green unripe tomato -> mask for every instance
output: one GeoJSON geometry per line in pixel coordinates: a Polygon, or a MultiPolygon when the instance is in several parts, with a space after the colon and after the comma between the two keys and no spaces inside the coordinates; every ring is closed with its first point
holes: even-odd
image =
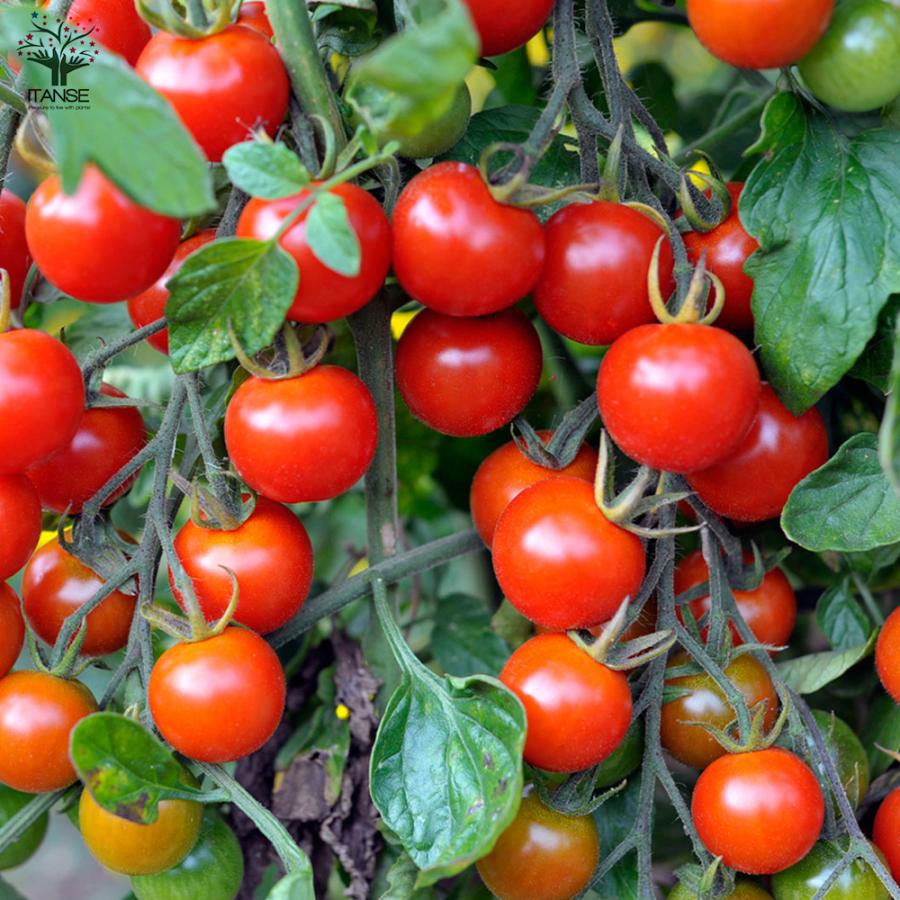
{"type": "Polygon", "coordinates": [[[859,739],[847,723],[831,713],[815,709],[813,716],[824,737],[851,805],[856,808],[868,790],[870,778],[870,767],[866,752],[859,739]]]}
{"type": "MultiPolygon", "coordinates": [[[[846,839],[835,842],[819,841],[806,857],[793,866],[773,876],[772,882],[775,900],[811,900],[841,859],[847,846],[846,839]]],[[[858,859],[846,868],[824,896],[826,900],[888,900],[890,895],[868,863],[858,859]]]]}
{"type": "Polygon", "coordinates": [[[640,765],[644,747],[643,727],[642,720],[638,719],[632,723],[621,742],[609,757],[596,767],[596,779],[594,783],[597,788],[613,786],[619,783],[636,769],[640,765]]]}
{"type": "MultiPolygon", "coordinates": [[[[771,895],[753,882],[745,880],[740,880],[735,883],[734,890],[722,900],[772,900],[771,895]]],[[[696,900],[697,896],[695,892],[679,882],[668,895],[668,900],[696,900]]]]}
{"type": "MultiPolygon", "coordinates": [[[[46,813],[41,816],[14,842],[0,852],[0,870],[7,870],[23,864],[34,854],[44,839],[48,823],[48,817],[46,813]]],[[[0,785],[0,826],[7,822],[34,798],[34,795],[17,791],[4,785],[0,785]]]]}
{"type": "Polygon", "coordinates": [[[812,51],[798,63],[799,70],[810,91],[821,100],[838,109],[853,112],[860,112],[878,108],[892,101],[900,92],[900,9],[885,0],[845,0],[837,8],[826,33],[812,51]]]}

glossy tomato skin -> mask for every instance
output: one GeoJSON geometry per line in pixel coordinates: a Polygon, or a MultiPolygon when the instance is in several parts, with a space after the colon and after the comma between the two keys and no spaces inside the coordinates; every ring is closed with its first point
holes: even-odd
{"type": "MultiPolygon", "coordinates": [[[[820,840],[803,859],[788,869],[774,875],[772,881],[775,900],[812,900],[849,850],[849,841],[845,838],[833,842],[820,840]]],[[[890,894],[868,863],[861,859],[856,859],[846,868],[825,894],[826,900],[889,900],[890,894]]]]}
{"type": "Polygon", "coordinates": [[[806,476],[828,460],[828,438],[822,415],[813,407],[797,418],[780,401],[771,386],[763,383],[757,417],[744,437],[730,455],[710,467],[690,474],[689,482],[700,498],[716,512],[737,521],[754,522],[779,516],[793,488],[806,476]]]}
{"type": "Polygon", "coordinates": [[[152,669],[148,692],[150,710],[163,737],[179,752],[192,759],[216,763],[237,760],[257,750],[271,737],[280,722],[285,702],[285,676],[278,657],[265,640],[253,632],[232,626],[217,636],[195,643],[179,643],[164,652],[152,669]]]}
{"type": "MultiPolygon", "coordinates": [[[[169,265],[155,283],[139,294],[128,299],[127,304],[128,314],[136,328],[141,328],[164,317],[169,294],[166,284],[180,269],[185,259],[195,251],[216,238],[215,229],[206,229],[201,231],[179,244],[169,265]]],[[[148,343],[162,353],[168,353],[168,329],[164,329],[146,339],[148,343]]]]}
{"type": "Polygon", "coordinates": [[[203,813],[202,805],[195,801],[178,799],[160,801],[156,821],[151,824],[133,822],[108,812],[95,801],[89,790],[84,789],[79,804],[79,828],[86,846],[93,856],[108,869],[124,875],[143,875],[159,873],[180,863],[196,843],[200,830],[203,813]]]}
{"type": "Polygon", "coordinates": [[[0,782],[20,791],[31,793],[42,793],[62,789],[76,781],[76,774],[69,758],[69,736],[72,729],[81,719],[97,710],[97,703],[88,689],[77,681],[69,681],[42,672],[17,671],[0,680],[0,782]]]}
{"type": "MultiPolygon", "coordinates": [[[[491,546],[494,532],[500,516],[512,500],[525,489],[548,478],[561,477],[570,477],[593,483],[597,462],[597,453],[586,444],[582,445],[569,465],[557,470],[546,468],[530,460],[518,447],[514,441],[510,441],[491,453],[480,465],[473,479],[470,491],[470,509],[474,525],[487,546],[491,546]]],[[[551,432],[543,431],[538,434],[545,442],[553,436],[551,432]]]]}
{"type": "Polygon", "coordinates": [[[873,828],[873,841],[884,856],[892,875],[895,880],[900,879],[900,788],[896,788],[883,799],[877,811],[873,828]]]}
{"type": "Polygon", "coordinates": [[[501,588],[514,607],[531,621],[554,630],[587,628],[610,619],[626,597],[636,597],[645,573],[645,550],[639,538],[607,520],[596,505],[592,486],[584,481],[572,478],[555,478],[539,482],[517,495],[500,517],[493,539],[493,565],[501,588]]]}
{"type": "MultiPolygon", "coordinates": [[[[689,232],[683,236],[691,262],[698,263],[702,254],[706,254],[706,268],[721,280],[725,289],[725,302],[715,324],[719,327],[734,331],[752,331],[754,324],[751,306],[751,300],[754,284],[752,278],[743,271],[744,262],[759,248],[757,241],[743,229],[739,216],[738,205],[743,183],[732,183],[727,186],[733,202],[728,216],[713,230],[705,233],[689,232]]],[[[715,288],[710,296],[710,304],[715,300],[715,288]]]]}
{"type": "Polygon", "coordinates": [[[0,582],[10,578],[22,568],[31,556],[39,540],[41,529],[41,508],[39,498],[32,483],[23,475],[0,475],[0,582]]]}
{"type": "Polygon", "coordinates": [[[523,797],[515,819],[501,835],[491,852],[477,862],[478,873],[493,895],[501,900],[567,900],[580,894],[590,881],[599,860],[600,842],[597,826],[591,816],[567,816],[548,808],[533,791],[523,797]]]}
{"type": "MultiPolygon", "coordinates": [[[[664,236],[660,227],[645,215],[622,204],[605,202],[571,204],[556,212],[545,225],[546,255],[543,271],[534,293],[536,308],[543,319],[558,332],[578,342],[596,346],[610,344],[631,328],[657,321],[648,296],[648,271],[656,243],[664,236]]],[[[674,260],[670,243],[664,239],[660,254],[660,288],[666,298],[674,288],[673,270],[674,260]]]]}
{"type": "MultiPolygon", "coordinates": [[[[733,890],[721,900],[773,900],[772,895],[751,881],[737,880],[733,890]]],[[[668,900],[696,900],[697,896],[696,892],[688,888],[683,884],[679,882],[668,895],[668,900]]]]}
{"type": "MultiPolygon", "coordinates": [[[[699,726],[687,723],[698,722],[724,729],[736,718],[736,712],[721,689],[706,672],[670,678],[665,683],[670,686],[690,690],[689,694],[665,704],[661,712],[661,743],[670,754],[683,763],[694,768],[702,769],[727,752],[712,736],[699,726]]],[[[749,709],[762,702],[766,702],[765,726],[768,730],[774,725],[778,710],[778,697],[771,679],[762,664],[749,654],[741,654],[723,671],[743,695],[749,709]]],[[[690,660],[684,653],[676,653],[670,661],[668,667],[683,666],[690,660]]]]}
{"type": "Polygon", "coordinates": [[[31,264],[31,258],[25,235],[25,223],[26,205],[17,195],[4,188],[0,193],[0,268],[6,269],[9,277],[11,309],[16,309],[20,304],[24,283],[31,264]]]}
{"type": "Polygon", "coordinates": [[[636,461],[657,469],[679,473],[691,472],[708,467],[732,454],[749,430],[759,408],[760,378],[752,355],[736,337],[721,329],[695,324],[644,325],[631,330],[613,344],[601,363],[598,379],[598,406],[605,427],[620,449],[636,461]]]}
{"type": "MultiPolygon", "coordinates": [[[[104,585],[103,579],[60,545],[59,538],[53,538],[35,553],[26,567],[22,582],[23,603],[25,615],[36,634],[48,644],[53,645],[67,617],[75,612],[104,585]]],[[[84,655],[100,656],[115,652],[126,644],[137,597],[116,589],[87,615],[87,630],[81,650],[84,655]]]]}
{"type": "MultiPolygon", "coordinates": [[[[48,825],[48,814],[45,813],[39,817],[24,831],[20,837],[8,845],[0,854],[0,871],[4,871],[21,865],[35,853],[43,841],[48,825]]],[[[32,795],[14,790],[4,785],[0,785],[0,825],[4,825],[24,807],[34,799],[32,795]]]]}
{"type": "Polygon", "coordinates": [[[134,65],[144,47],[151,38],[151,30],[139,15],[134,3],[129,0],[73,0],[66,20],[84,31],[92,30],[90,34],[91,40],[95,40],[107,49],[125,58],[129,65],[134,65]]]}
{"type": "Polygon", "coordinates": [[[797,61],[812,49],[827,29],[835,0],[687,0],[688,20],[700,42],[716,57],[736,67],[762,69],[787,66],[797,61]]]}
{"type": "Polygon", "coordinates": [[[41,331],[22,329],[0,334],[0,474],[22,473],[29,466],[46,458],[67,444],[74,435],[83,414],[85,399],[84,383],[75,356],[59,341],[41,331]]]}
{"type": "Polygon", "coordinates": [[[0,678],[4,677],[12,668],[21,652],[25,636],[25,628],[20,607],[19,599],[12,588],[4,582],[0,581],[0,678]]]}
{"type": "Polygon", "coordinates": [[[275,382],[252,377],[242,384],[230,402],[225,417],[225,439],[229,457],[246,483],[264,496],[285,503],[326,500],[345,492],[365,474],[374,456],[377,440],[377,415],[371,394],[359,378],[349,371],[335,366],[321,365],[300,376],[275,382]]]}
{"type": "Polygon", "coordinates": [[[885,689],[897,703],[900,703],[900,608],[897,608],[889,615],[882,628],[877,641],[875,656],[876,668],[880,679],[885,689]]]}
{"type": "MultiPolygon", "coordinates": [[[[757,640],[761,643],[777,646],[786,645],[793,631],[797,615],[796,595],[782,569],[775,568],[765,574],[759,587],[750,591],[733,590],[733,595],[739,611],[757,640]]],[[[675,574],[675,590],[678,595],[709,580],[709,572],[700,550],[688,554],[678,565],[675,574]]],[[[697,622],[710,611],[710,599],[708,595],[688,603],[690,610],[697,622]]],[[[744,643],[734,625],[730,624],[734,646],[744,643]]],[[[748,563],[753,561],[752,554],[745,554],[744,561],[748,563]]],[[[707,633],[709,629],[703,628],[703,634],[707,633]]]]}
{"type": "MultiPolygon", "coordinates": [[[[38,493],[43,508],[54,512],[76,514],[81,512],[84,504],[114,475],[145,446],[147,438],[146,426],[138,409],[134,407],[99,407],[86,409],[72,441],[48,459],[29,468],[27,474],[38,493]]],[[[133,482],[133,476],[113,492],[104,502],[104,507],[112,504],[129,490],[133,482]]],[[[126,395],[117,389],[104,384],[100,390],[104,396],[123,399],[126,395]]]]}
{"type": "Polygon", "coordinates": [[[544,235],[539,220],[532,212],[494,201],[477,168],[463,163],[441,162],[416,175],[403,190],[395,207],[392,221],[394,270],[404,291],[436,312],[459,316],[478,316],[500,311],[526,296],[534,287],[541,273],[545,251],[544,235]]]}
{"type": "Polygon", "coordinates": [[[824,798],[816,777],[799,757],[779,747],[764,750],[726,755],[716,760],[702,772],[695,786],[692,801],[692,815],[697,832],[707,849],[715,856],[722,856],[724,865],[748,874],[774,874],[794,865],[810,851],[820,835],[824,819],[824,798]]]}
{"type": "MultiPolygon", "coordinates": [[[[301,274],[296,295],[287,315],[287,319],[307,323],[327,322],[342,318],[358,310],[371,300],[382,286],[390,266],[391,252],[390,226],[384,211],[371,194],[356,185],[345,183],[332,188],[328,191],[343,200],[351,226],[358,239],[361,253],[359,274],[352,276],[345,276],[328,267],[315,256],[306,239],[306,222],[310,209],[306,210],[279,240],[279,244],[296,260],[301,274]]],[[[295,195],[275,200],[251,199],[242,212],[236,230],[236,236],[266,241],[273,237],[283,222],[311,193],[308,189],[295,195]]]]}
{"type": "Polygon", "coordinates": [[[79,300],[100,303],[124,300],[148,288],[165,270],[177,247],[180,235],[180,221],[143,208],[129,198],[94,166],[85,167],[75,194],[64,195],[59,176],[51,176],[41,183],[29,199],[26,215],[26,235],[33,258],[44,276],[58,289],[79,300]]]}
{"type": "Polygon", "coordinates": [[[274,37],[274,32],[265,10],[265,3],[261,0],[250,0],[250,2],[242,2],[240,8],[237,24],[256,30],[271,41],[274,37]]]}
{"type": "Polygon", "coordinates": [[[161,31],[153,35],[135,65],[136,72],[170,102],[183,123],[211,162],[218,162],[229,147],[250,138],[253,128],[261,127],[272,137],[287,113],[289,93],[288,75],[272,41],[255,29],[234,25],[208,37],[197,40],[176,37],[161,31]]]}
{"type": "MultiPolygon", "coordinates": [[[[193,584],[194,590],[207,619],[212,621],[221,617],[227,608],[234,589],[227,568],[236,576],[240,594],[234,621],[260,633],[268,633],[284,625],[301,607],[309,591],[313,574],[313,551],[306,529],[287,507],[262,497],[257,498],[253,512],[238,528],[230,531],[205,528],[189,520],[175,536],[175,550],[193,584]]],[[[173,592],[179,603],[184,605],[169,572],[173,592]]]]}
{"type": "Polygon", "coordinates": [[[396,373],[398,389],[414,416],[435,430],[452,436],[467,437],[486,434],[510,422],[528,403],[538,386],[542,367],[542,348],[535,328],[521,312],[513,309],[480,318],[453,317],[427,310],[419,312],[404,331],[397,346],[396,373]]]}
{"type": "Polygon", "coordinates": [[[554,5],[554,0],[522,0],[512,5],[501,0],[464,0],[473,20],[480,39],[482,56],[494,56],[506,53],[523,45],[541,30],[549,17],[554,5]]]}
{"type": "Polygon", "coordinates": [[[520,698],[526,710],[527,730],[524,758],[529,764],[553,772],[573,772],[592,767],[610,756],[622,742],[631,722],[632,700],[626,676],[594,660],[563,634],[542,634],[528,640],[513,653],[500,674],[500,680],[520,698]]]}
{"type": "MultiPolygon", "coordinates": [[[[852,807],[857,808],[868,790],[870,779],[870,768],[867,754],[861,742],[849,725],[831,712],[814,710],[812,714],[821,733],[852,807]]],[[[810,752],[814,751],[814,743],[811,737],[807,736],[807,742],[810,752]]],[[[824,767],[820,767],[820,774],[825,778],[824,767]]]]}

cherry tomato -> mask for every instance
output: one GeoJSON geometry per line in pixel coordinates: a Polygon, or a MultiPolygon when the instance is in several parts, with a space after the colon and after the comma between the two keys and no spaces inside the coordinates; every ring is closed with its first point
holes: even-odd
{"type": "Polygon", "coordinates": [[[192,759],[217,763],[235,760],[254,752],[270,738],[280,722],[285,702],[285,677],[278,657],[265,640],[253,632],[230,626],[218,636],[194,643],[179,643],[164,652],[151,671],[148,692],[150,709],[157,726],[165,739],[179,752],[192,759]]]}
{"type": "MultiPolygon", "coordinates": [[[[802,860],[791,867],[773,876],[772,884],[776,900],[812,900],[849,850],[849,841],[845,838],[833,842],[820,840],[802,860]]],[[[842,869],[842,873],[823,895],[827,900],[889,900],[890,894],[868,863],[861,859],[856,859],[848,866],[842,869]]]]}
{"type": "Polygon", "coordinates": [[[543,231],[537,217],[529,211],[494,201],[477,168],[463,163],[441,162],[416,175],[403,190],[394,210],[392,225],[394,270],[405,292],[432,309],[448,315],[475,316],[500,311],[524,297],[533,289],[541,273],[545,251],[543,231]]]}
{"type": "MultiPolygon", "coordinates": [[[[88,500],[102,488],[104,484],[143,448],[147,439],[146,427],[139,410],[133,407],[101,407],[87,408],[71,442],[48,459],[29,468],[26,473],[37,491],[44,509],[62,513],[78,514],[88,500]]],[[[132,476],[103,502],[105,507],[126,494],[134,481],[132,476]]],[[[102,395],[115,398],[125,398],[125,394],[113,387],[104,384],[101,389],[102,395]]]]}
{"type": "Polygon", "coordinates": [[[515,309],[480,318],[467,318],[448,316],[425,309],[418,314],[404,331],[397,346],[396,372],[398,389],[414,416],[441,433],[462,437],[486,434],[510,422],[528,403],[538,386],[542,365],[542,349],[537,333],[526,317],[515,309]]]}
{"type": "Polygon", "coordinates": [[[900,703],[900,608],[897,608],[889,615],[882,628],[876,644],[875,661],[878,674],[885,689],[897,703],[900,703]]]}
{"type": "Polygon", "coordinates": [[[35,671],[16,671],[0,680],[0,782],[18,790],[30,793],[43,793],[62,789],[76,781],[76,774],[69,758],[69,734],[80,719],[98,710],[95,699],[83,684],[35,671]]]}
{"type": "MultiPolygon", "coordinates": [[[[390,226],[384,211],[371,194],[353,184],[345,183],[332,188],[329,192],[343,200],[351,226],[358,239],[361,253],[359,274],[352,276],[342,275],[321,262],[306,241],[306,222],[311,208],[306,209],[279,240],[279,244],[296,260],[300,271],[299,285],[287,318],[298,322],[315,323],[335,320],[353,313],[369,302],[382,287],[390,265],[390,226]]],[[[239,217],[236,236],[266,241],[273,238],[284,220],[311,194],[308,189],[295,195],[275,200],[251,199],[239,217]]]]}
{"type": "Polygon", "coordinates": [[[4,189],[0,193],[0,267],[7,271],[9,278],[11,309],[17,309],[20,303],[25,280],[31,264],[31,258],[25,235],[25,219],[26,207],[24,201],[11,191],[4,189]]]}
{"type": "Polygon", "coordinates": [[[529,764],[554,772],[573,772],[592,767],[610,756],[622,742],[631,722],[632,704],[631,694],[626,676],[594,660],[564,634],[543,634],[530,639],[514,651],[501,672],[500,680],[520,698],[526,710],[527,730],[524,758],[529,764]]]}
{"type": "Polygon", "coordinates": [[[900,10],[885,0],[851,0],[838,5],[825,35],[798,64],[799,71],[812,93],[821,100],[841,110],[861,112],[882,107],[900,94],[900,67],[896,64],[900,55],[900,10]]]}
{"type": "Polygon", "coordinates": [[[25,636],[25,628],[18,598],[12,588],[4,582],[0,582],[0,678],[4,677],[12,668],[21,652],[25,636]]]}
{"type": "Polygon", "coordinates": [[[477,862],[477,869],[486,886],[498,900],[567,900],[580,894],[590,881],[599,861],[600,841],[596,824],[591,816],[568,816],[546,807],[533,791],[523,797],[515,819],[500,836],[491,852],[477,862]]]}
{"type": "Polygon", "coordinates": [[[422,132],[413,136],[385,134],[378,137],[385,143],[394,138],[399,142],[398,155],[406,158],[415,159],[432,158],[445,152],[455,145],[463,136],[469,123],[471,112],[471,93],[464,82],[456,92],[447,111],[435,121],[431,122],[422,132]]]}
{"type": "MultiPolygon", "coordinates": [[[[751,298],[754,286],[753,279],[743,271],[744,262],[759,248],[758,242],[743,228],[739,217],[738,204],[744,183],[729,183],[727,186],[732,199],[732,207],[728,216],[713,230],[705,233],[689,232],[683,236],[690,260],[697,264],[702,254],[706,254],[706,268],[721,279],[725,290],[725,302],[716,322],[717,326],[734,331],[752,331],[754,324],[751,306],[751,298]]],[[[710,297],[710,304],[715,300],[715,288],[710,297]]]]}
{"type": "MultiPolygon", "coordinates": [[[[735,887],[730,893],[721,898],[721,900],[772,900],[772,895],[752,882],[744,880],[735,881],[735,887]]],[[[668,900],[697,900],[697,893],[679,882],[668,895],[668,900]]]]}
{"type": "MultiPolygon", "coordinates": [[[[661,228],[644,214],[622,204],[606,202],[572,203],[554,214],[545,225],[546,261],[534,295],[536,307],[543,319],[557,331],[573,340],[590,345],[609,345],[631,328],[656,321],[649,299],[647,274],[656,244],[663,235],[661,228]]],[[[664,297],[674,289],[672,248],[664,239],[660,255],[660,281],[664,297]]]]}
{"type": "Polygon", "coordinates": [[[641,765],[644,751],[644,729],[641,719],[636,719],[630,725],[623,739],[612,753],[594,769],[593,782],[596,788],[611,787],[620,783],[641,765]]]}
{"type": "Polygon", "coordinates": [[[875,844],[887,860],[887,865],[894,879],[900,879],[900,788],[896,788],[884,798],[877,811],[873,828],[873,840],[875,844]]]}
{"type": "MultiPolygon", "coordinates": [[[[39,549],[26,566],[22,582],[23,605],[28,622],[39,637],[50,645],[54,645],[66,618],[74,613],[104,585],[103,579],[60,545],[58,538],[54,538],[39,549]]],[[[87,630],[81,650],[84,655],[100,656],[115,652],[126,645],[137,597],[119,590],[115,590],[87,615],[87,630]]]]}
{"type": "Polygon", "coordinates": [[[757,416],[749,430],[730,455],[710,467],[690,473],[689,482],[700,498],[719,514],[740,521],[755,522],[779,516],[793,488],[812,471],[825,463],[828,457],[828,437],[822,417],[816,409],[812,408],[799,417],[794,416],[781,402],[769,384],[763,384],[757,416]]]}
{"type": "Polygon", "coordinates": [[[288,109],[289,81],[283,63],[271,40],[256,30],[236,25],[199,40],[180,38],[161,31],[155,33],[135,64],[136,72],[170,102],[183,123],[211,162],[218,162],[229,147],[250,138],[254,128],[261,127],[272,137],[283,120],[288,109]]]}
{"type": "Polygon", "coordinates": [[[584,481],[567,477],[544,480],[526,489],[515,498],[500,517],[493,539],[493,564],[500,586],[513,606],[531,621],[555,630],[587,628],[610,619],[626,597],[635,597],[645,574],[645,551],[639,538],[608,520],[596,505],[592,486],[584,481]]]}
{"type": "Polygon", "coordinates": [[[523,45],[540,31],[546,22],[554,6],[554,0],[520,0],[514,4],[507,3],[502,0],[464,0],[473,20],[480,39],[482,56],[494,56],[506,53],[523,45]]]}
{"type": "MultiPolygon", "coordinates": [[[[141,293],[128,299],[127,304],[128,314],[136,328],[141,328],[164,317],[169,294],[166,284],[180,269],[186,258],[196,250],[215,239],[216,233],[214,229],[205,229],[179,244],[171,261],[166,269],[154,284],[141,293]]],[[[168,353],[168,329],[163,329],[147,339],[148,343],[162,353],[168,353]]]]}
{"type": "Polygon", "coordinates": [[[691,472],[708,467],[734,453],[749,430],[759,407],[760,379],[753,357],[743,344],[728,332],[712,327],[693,324],[644,325],[631,330],[613,344],[601,363],[598,379],[598,405],[604,425],[619,447],[630,457],[653,468],[680,473],[691,472]]]}
{"type": "MultiPolygon", "coordinates": [[[[661,712],[661,743],[671,755],[685,764],[698,769],[725,755],[726,751],[711,735],[698,725],[689,723],[698,722],[724,729],[736,718],[736,713],[723,691],[706,672],[670,678],[665,682],[669,686],[689,690],[689,694],[663,705],[661,712]]],[[[740,654],[724,669],[725,674],[741,693],[751,711],[758,704],[766,700],[765,726],[768,731],[773,726],[778,712],[778,697],[771,679],[762,664],[749,654],[740,654]]],[[[690,660],[684,653],[676,653],[669,662],[669,667],[684,666],[690,660]]]]}
{"type": "Polygon", "coordinates": [[[247,0],[241,3],[237,24],[250,28],[267,37],[270,41],[274,39],[274,32],[265,10],[265,3],[260,0],[247,0]]]}
{"type": "MultiPolygon", "coordinates": [[[[37,851],[44,839],[48,824],[48,813],[43,813],[19,837],[0,852],[0,871],[11,869],[23,864],[37,851]]],[[[4,825],[34,799],[32,795],[17,791],[0,784],[0,826],[4,825]]]]}
{"type": "Polygon", "coordinates": [[[816,777],[799,757],[779,747],[763,750],[722,756],[707,767],[697,780],[692,799],[692,816],[698,835],[711,854],[722,857],[724,865],[749,874],[774,874],[794,865],[810,851],[820,835],[824,819],[824,798],[816,777]]]}
{"type": "Polygon", "coordinates": [[[41,508],[37,493],[28,478],[22,475],[0,475],[0,582],[14,575],[25,565],[37,545],[41,530],[41,508]]]}
{"type": "Polygon", "coordinates": [[[716,57],[736,67],[760,69],[783,67],[796,62],[813,48],[828,27],[835,0],[687,0],[688,20],[700,42],[716,57]]]}
{"type": "MultiPolygon", "coordinates": [[[[776,567],[765,574],[759,587],[750,591],[733,591],[733,595],[740,613],[757,640],[761,643],[777,646],[786,645],[796,623],[797,609],[796,597],[785,574],[776,567]]],[[[701,551],[694,551],[680,562],[675,573],[675,590],[678,595],[709,580],[709,573],[701,551]]],[[[710,611],[710,599],[708,595],[688,603],[692,615],[698,621],[710,611]]],[[[734,625],[730,624],[734,646],[744,643],[734,625]]],[[[744,562],[752,562],[753,556],[749,553],[744,555],[744,562]]],[[[703,628],[704,637],[709,628],[703,628]]]]}
{"type": "Polygon", "coordinates": [[[130,65],[134,65],[144,47],[151,38],[151,30],[139,15],[133,0],[73,0],[66,20],[86,32],[90,31],[90,39],[96,41],[109,50],[123,57],[130,65]]]}
{"type": "Polygon", "coordinates": [[[178,865],[154,875],[133,876],[131,880],[132,890],[137,900],[197,900],[202,897],[211,900],[234,900],[243,884],[244,864],[241,848],[233,832],[217,813],[207,806],[204,816],[199,837],[194,847],[178,865]]]}
{"type": "MultiPolygon", "coordinates": [[[[830,712],[815,710],[812,714],[819,728],[840,777],[841,782],[853,808],[857,807],[867,792],[870,779],[870,768],[866,751],[859,739],[847,723],[830,712]]],[[[814,752],[814,743],[811,738],[807,737],[810,752],[814,752]]],[[[824,766],[819,773],[824,777],[824,766]]]]}
{"type": "MultiPolygon", "coordinates": [[[[510,441],[490,454],[480,465],[473,479],[470,492],[470,506],[472,518],[476,528],[487,546],[491,546],[496,525],[502,513],[513,499],[524,490],[534,484],[549,478],[564,477],[578,478],[589,483],[593,483],[597,463],[597,453],[586,444],[582,445],[570,464],[560,469],[548,469],[530,460],[518,447],[514,441],[510,441]]],[[[548,431],[543,431],[538,435],[547,442],[553,434],[548,431]]]]}
{"type": "Polygon", "coordinates": [[[242,384],[230,402],[225,417],[225,439],[229,457],[243,479],[255,490],[272,499],[287,503],[330,499],[348,490],[364,475],[374,456],[377,439],[377,416],[371,394],[359,378],[347,370],[335,366],[321,365],[300,376],[282,380],[268,380],[252,377],[242,384]]]}
{"type": "Polygon", "coordinates": [[[202,805],[195,801],[178,799],[160,801],[156,821],[151,824],[130,821],[105,810],[95,800],[86,788],[81,795],[78,813],[80,831],[85,844],[93,856],[108,869],[124,875],[143,875],[161,872],[181,862],[196,843],[200,830],[203,813],[202,805]]]}
{"type": "Polygon", "coordinates": [[[61,342],[41,331],[22,329],[0,334],[0,474],[21,473],[29,466],[46,458],[69,443],[75,433],[83,413],[85,398],[84,384],[76,358],[61,342]]]}
{"type": "MultiPolygon", "coordinates": [[[[193,584],[196,596],[208,620],[218,619],[225,611],[234,592],[228,569],[235,574],[240,593],[234,621],[261,633],[271,632],[283,625],[300,609],[309,591],[313,573],[313,552],[305,527],[288,508],[260,496],[252,513],[238,528],[230,531],[205,528],[189,520],[180,530],[175,539],[175,550],[193,584]]],[[[183,607],[182,599],[172,580],[173,593],[183,607]]]]}

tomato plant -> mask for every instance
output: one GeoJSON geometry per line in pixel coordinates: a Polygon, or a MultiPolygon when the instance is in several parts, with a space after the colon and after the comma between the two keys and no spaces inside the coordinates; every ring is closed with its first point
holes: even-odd
{"type": "Polygon", "coordinates": [[[884,856],[895,880],[900,872],[900,813],[900,790],[894,789],[881,803],[876,814],[873,830],[873,840],[884,856]]]}
{"type": "Polygon", "coordinates": [[[553,5],[552,0],[526,0],[512,9],[496,0],[465,0],[477,30],[482,54],[486,56],[493,56],[509,52],[522,45],[540,31],[552,11],[553,5]]]}
{"type": "Polygon", "coordinates": [[[11,306],[14,310],[19,306],[26,276],[31,264],[30,252],[25,237],[25,203],[15,194],[6,188],[0,191],[0,232],[2,239],[0,246],[0,268],[6,270],[9,282],[11,306]]]}
{"type": "Polygon", "coordinates": [[[884,687],[896,702],[900,703],[900,613],[895,609],[885,622],[879,635],[876,647],[876,666],[879,676],[884,687]]]}
{"type": "MultiPolygon", "coordinates": [[[[806,900],[815,896],[817,890],[821,888],[844,856],[847,848],[825,841],[820,841],[800,862],[773,877],[773,889],[777,900],[806,900]]],[[[866,897],[875,900],[886,900],[890,895],[869,865],[861,860],[856,860],[842,872],[825,894],[834,900],[852,900],[859,897],[866,897]]]]}
{"type": "Polygon", "coordinates": [[[122,56],[130,65],[134,65],[144,47],[151,38],[150,28],[139,15],[134,5],[127,0],[73,0],[67,16],[67,21],[83,31],[89,32],[90,37],[107,49],[122,56]]]}
{"type": "Polygon", "coordinates": [[[0,475],[0,580],[8,579],[20,570],[28,560],[37,545],[41,529],[41,506],[37,493],[28,478],[22,475],[0,475]]]}

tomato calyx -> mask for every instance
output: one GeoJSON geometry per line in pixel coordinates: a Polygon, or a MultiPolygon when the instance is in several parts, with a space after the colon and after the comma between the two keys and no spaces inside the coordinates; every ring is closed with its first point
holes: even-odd
{"type": "Polygon", "coordinates": [[[201,39],[216,34],[236,22],[240,6],[241,0],[207,0],[203,4],[182,3],[177,0],[137,0],[136,4],[139,15],[150,25],[179,37],[191,39],[201,39]]]}
{"type": "Polygon", "coordinates": [[[57,663],[51,665],[46,662],[37,641],[34,630],[25,618],[26,647],[28,647],[29,655],[36,670],[57,677],[68,680],[77,679],[80,674],[96,661],[90,657],[81,658],[80,654],[87,634],[88,624],[87,617],[84,617],[62,656],[57,663]]]}
{"type": "Polygon", "coordinates": [[[708,173],[689,168],[682,169],[680,176],[680,184],[677,195],[684,217],[694,231],[704,233],[714,230],[729,216],[732,206],[732,196],[725,181],[721,177],[711,158],[701,151],[694,151],[691,155],[705,161],[709,169],[708,173]],[[696,184],[697,180],[705,187],[705,191],[701,191],[696,184]]]}
{"type": "Polygon", "coordinates": [[[256,377],[266,380],[285,380],[305,374],[319,364],[333,344],[334,336],[328,325],[313,325],[311,336],[303,343],[300,333],[308,330],[308,326],[297,326],[287,321],[276,336],[272,346],[251,356],[241,345],[229,321],[229,336],[236,355],[242,367],[256,377]]]}
{"type": "Polygon", "coordinates": [[[678,868],[675,873],[678,879],[678,884],[686,888],[699,898],[705,898],[717,896],[729,896],[735,887],[734,876],[728,869],[723,869],[721,857],[717,857],[704,869],[699,864],[689,863],[678,868]]]}
{"type": "Polygon", "coordinates": [[[520,415],[513,420],[511,429],[514,442],[523,455],[537,465],[553,471],[559,471],[571,465],[582,447],[587,433],[598,415],[597,405],[594,397],[590,396],[567,413],[560,424],[546,440],[520,415]]]}
{"type": "Polygon", "coordinates": [[[659,238],[654,250],[648,272],[648,293],[651,306],[659,322],[663,324],[688,324],[711,325],[717,319],[725,304],[725,289],[721,279],[706,267],[705,253],[701,255],[693,273],[683,301],[677,311],[673,313],[669,309],[660,287],[660,255],[665,235],[659,238]],[[707,304],[711,289],[715,290],[715,300],[712,308],[707,312],[707,304]]]}

